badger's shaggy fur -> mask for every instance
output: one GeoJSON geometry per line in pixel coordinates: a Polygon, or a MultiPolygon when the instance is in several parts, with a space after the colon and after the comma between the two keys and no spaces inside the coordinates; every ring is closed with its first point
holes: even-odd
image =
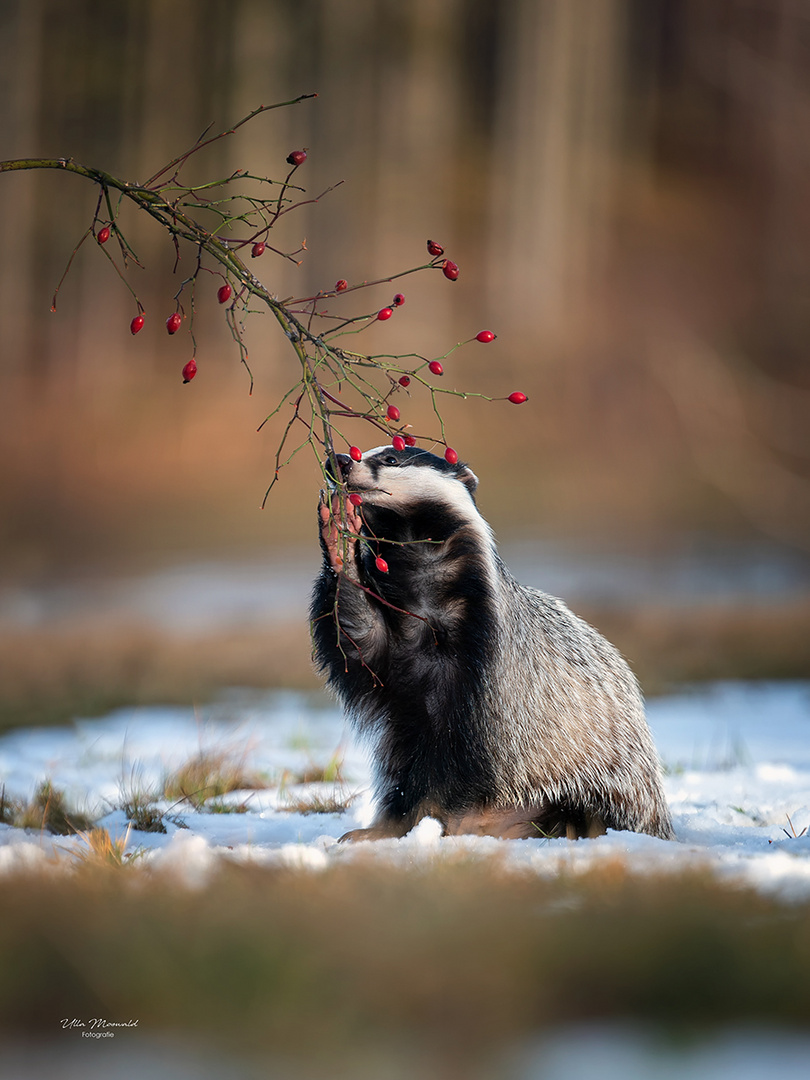
{"type": "Polygon", "coordinates": [[[447,833],[472,832],[514,837],[596,835],[608,828],[634,830],[665,838],[673,836],[655,752],[636,680],[615,648],[557,599],[516,582],[499,557],[492,534],[473,501],[477,480],[470,468],[414,448],[398,451],[387,445],[364,453],[360,462],[337,454],[341,475],[328,503],[322,496],[318,511],[324,564],[315,585],[311,609],[315,657],[356,726],[373,741],[378,812],[371,828],[348,834],[350,838],[405,835],[424,815],[439,818],[447,833]],[[346,496],[359,494],[363,502],[356,508],[346,496]]]}

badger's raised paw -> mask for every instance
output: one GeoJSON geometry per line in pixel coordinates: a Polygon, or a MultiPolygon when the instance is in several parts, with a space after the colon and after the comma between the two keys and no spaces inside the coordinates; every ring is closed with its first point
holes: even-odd
{"type": "Polygon", "coordinates": [[[328,562],[335,573],[351,572],[355,570],[355,545],[354,538],[361,532],[362,520],[357,510],[346,498],[335,493],[331,498],[331,505],[327,501],[325,493],[320,491],[318,511],[321,538],[328,562]]]}

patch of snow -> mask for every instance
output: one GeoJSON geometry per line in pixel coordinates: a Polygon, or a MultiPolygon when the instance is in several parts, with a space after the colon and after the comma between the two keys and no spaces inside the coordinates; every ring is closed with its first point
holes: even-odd
{"type": "MultiPolygon", "coordinates": [[[[650,723],[667,771],[665,782],[678,840],[673,843],[638,834],[613,832],[590,841],[546,840],[504,841],[486,837],[442,837],[439,822],[425,818],[407,837],[359,844],[338,844],[341,834],[370,824],[374,812],[368,756],[350,737],[338,709],[318,699],[289,693],[228,699],[207,709],[137,708],[118,710],[99,720],[80,720],[66,728],[15,731],[0,738],[0,781],[9,796],[27,797],[47,778],[77,804],[95,811],[114,839],[126,838],[127,855],[139,854],[149,873],[171,873],[193,888],[202,885],[224,860],[287,865],[316,872],[337,861],[372,858],[406,866],[450,858],[497,859],[512,871],[548,875],[584,872],[609,860],[620,860],[632,872],[676,873],[689,868],[709,868],[724,880],[743,882],[789,902],[810,897],[810,833],[800,835],[810,823],[810,683],[721,683],[649,702],[650,723]],[[282,785],[231,793],[217,801],[224,807],[244,807],[245,812],[215,813],[209,805],[200,812],[183,801],[159,801],[167,833],[146,833],[130,827],[120,806],[127,791],[160,791],[168,773],[203,753],[223,754],[282,785]],[[338,753],[342,758],[342,778],[334,783],[301,784],[288,779],[330,761],[338,753]],[[305,813],[318,799],[327,806],[331,796],[346,804],[345,812],[305,813]]],[[[0,825],[0,874],[40,866],[68,868],[88,848],[83,837],[62,837],[0,825]]]]}
{"type": "Polygon", "coordinates": [[[568,1080],[573,1077],[599,1076],[602,1080],[707,1080],[806,1080],[810,1058],[810,1036],[767,1031],[727,1031],[707,1039],[684,1044],[663,1040],[652,1031],[626,1026],[595,1026],[567,1030],[543,1038],[517,1056],[514,1067],[506,1073],[515,1080],[526,1080],[542,1076],[544,1080],[568,1080]]]}

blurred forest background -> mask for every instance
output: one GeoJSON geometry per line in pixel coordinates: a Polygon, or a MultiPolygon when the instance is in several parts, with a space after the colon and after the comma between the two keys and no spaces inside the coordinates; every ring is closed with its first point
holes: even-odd
{"type": "MultiPolygon", "coordinates": [[[[306,146],[310,156],[298,176],[312,196],[341,179],[340,188],[285,220],[274,242],[309,248],[299,269],[267,253],[254,269],[281,297],[387,275],[423,262],[427,237],[441,241],[462,272],[455,285],[433,272],[404,280],[407,303],[392,321],[368,332],[368,347],[437,355],[486,326],[499,334],[493,345],[470,345],[446,363],[446,383],[495,395],[523,389],[530,404],[451,403],[446,412],[450,440],[481,477],[480,505],[501,539],[545,541],[637,555],[715,545],[773,551],[806,565],[810,534],[810,9],[807,0],[299,0],[71,0],[0,0],[0,159],[60,155],[139,181],[187,147],[210,122],[220,131],[257,106],[316,91],[319,98],[257,118],[195,165],[206,180],[242,168],[282,180],[288,151],[306,146]]],[[[214,298],[198,309],[199,376],[186,387],[178,375],[191,350],[185,332],[169,339],[163,325],[178,287],[172,246],[155,226],[130,214],[129,235],[147,270],[132,272],[148,321],[137,338],[128,333],[135,304],[94,243],[82,248],[50,313],[53,290],[95,207],[95,189],[75,175],[24,172],[0,175],[0,587],[19,590],[79,575],[133,573],[207,558],[248,560],[303,552],[318,564],[312,512],[319,479],[309,457],[297,458],[260,512],[283,422],[255,431],[295,376],[290,348],[266,315],[248,322],[254,394],[214,298]]],[[[807,591],[752,610],[701,614],[700,630],[682,614],[604,614],[600,623],[652,680],[728,673],[807,674],[807,591]],[[720,658],[720,639],[745,654],[745,662],[720,658]]],[[[116,651],[107,632],[55,628],[1,621],[0,664],[12,716],[49,682],[30,654],[60,656],[52,697],[70,682],[83,706],[196,688],[188,649],[142,628],[116,651]]],[[[198,649],[203,664],[224,680],[310,682],[305,625],[294,636],[296,661],[256,632],[198,649]]],[[[390,285],[361,298],[358,310],[390,301],[390,285]]]]}

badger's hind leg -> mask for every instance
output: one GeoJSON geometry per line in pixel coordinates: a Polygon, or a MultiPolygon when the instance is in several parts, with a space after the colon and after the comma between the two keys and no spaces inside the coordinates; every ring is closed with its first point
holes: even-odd
{"type": "Polygon", "coordinates": [[[542,804],[529,807],[487,807],[471,810],[444,818],[445,835],[469,834],[493,836],[501,839],[562,838],[575,839],[596,837],[606,833],[605,823],[598,814],[574,808],[542,804]]]}

